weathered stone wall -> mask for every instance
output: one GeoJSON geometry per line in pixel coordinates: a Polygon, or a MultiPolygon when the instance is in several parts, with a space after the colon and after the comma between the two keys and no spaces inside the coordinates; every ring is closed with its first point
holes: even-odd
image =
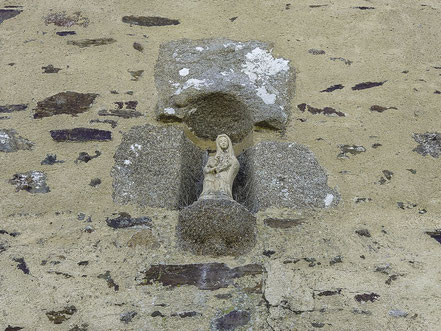
{"type": "MultiPolygon", "coordinates": [[[[83,2],[47,0],[1,1],[0,5],[0,330],[229,330],[233,329],[278,330],[439,330],[441,226],[440,113],[441,79],[439,1],[418,2],[407,0],[357,2],[351,0],[311,2],[285,1],[91,1],[83,2]],[[133,127],[172,125],[186,131],[185,123],[164,124],[156,121],[159,97],[154,75],[161,44],[182,39],[224,38],[241,42],[257,40],[273,47],[273,57],[286,59],[296,71],[296,85],[285,128],[279,132],[265,127],[250,127],[250,149],[262,141],[300,144],[311,150],[327,179],[327,186],[338,191],[341,200],[335,208],[302,210],[273,206],[257,213],[256,246],[246,254],[236,257],[195,256],[180,249],[175,239],[178,211],[135,203],[121,204],[113,199],[115,154],[133,127]]],[[[193,139],[198,147],[213,149],[213,144],[193,139]]]]}

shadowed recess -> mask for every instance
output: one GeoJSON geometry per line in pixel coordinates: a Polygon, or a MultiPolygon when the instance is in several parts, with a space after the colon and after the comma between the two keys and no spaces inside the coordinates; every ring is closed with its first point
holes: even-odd
{"type": "Polygon", "coordinates": [[[184,118],[184,122],[191,128],[198,137],[214,140],[220,134],[226,134],[235,142],[241,141],[252,129],[253,124],[250,113],[245,104],[240,101],[233,95],[219,92],[202,95],[189,101],[186,106],[187,112],[184,118]]]}

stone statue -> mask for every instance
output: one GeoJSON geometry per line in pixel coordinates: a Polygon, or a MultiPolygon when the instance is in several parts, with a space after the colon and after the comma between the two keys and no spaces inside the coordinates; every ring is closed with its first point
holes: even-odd
{"type": "Polygon", "coordinates": [[[208,159],[206,166],[204,168],[204,173],[203,190],[199,198],[200,199],[224,199],[233,200],[232,191],[233,182],[239,170],[239,163],[236,157],[235,158],[233,147],[230,138],[225,134],[220,134],[216,140],[216,154],[208,159]]]}
{"type": "Polygon", "coordinates": [[[176,230],[178,242],[181,248],[194,254],[201,255],[223,256],[227,255],[236,256],[247,253],[254,247],[256,240],[256,218],[243,206],[232,198],[232,190],[233,182],[239,170],[240,164],[235,156],[230,138],[225,133],[216,137],[216,154],[208,158],[207,163],[204,168],[203,191],[197,201],[180,211],[176,230]]]}

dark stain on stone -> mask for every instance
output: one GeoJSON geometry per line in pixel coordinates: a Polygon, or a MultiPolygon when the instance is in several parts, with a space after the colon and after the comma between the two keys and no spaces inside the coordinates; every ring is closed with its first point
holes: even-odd
{"type": "Polygon", "coordinates": [[[322,55],[326,53],[324,50],[314,49],[309,49],[308,52],[309,53],[313,55],[322,55]]]}
{"type": "Polygon", "coordinates": [[[113,103],[116,105],[116,110],[122,110],[123,108],[127,109],[136,110],[137,104],[138,106],[138,101],[132,100],[134,101],[129,101],[125,102],[119,101],[113,103]]]}
{"type": "Polygon", "coordinates": [[[355,199],[355,203],[361,203],[372,201],[372,199],[370,198],[358,197],[356,198],[355,199]]]}
{"type": "Polygon", "coordinates": [[[9,183],[16,186],[16,192],[21,191],[19,190],[24,190],[30,193],[46,193],[50,192],[50,190],[46,183],[46,176],[43,172],[37,171],[30,171],[25,173],[20,173],[14,174],[13,178],[9,180],[9,183]]]}
{"type": "Polygon", "coordinates": [[[95,155],[90,155],[86,152],[80,152],[78,158],[73,162],[77,163],[82,162],[87,163],[91,160],[97,158],[101,155],[101,152],[99,151],[95,151],[95,155]]]}
{"type": "Polygon", "coordinates": [[[60,31],[55,33],[59,36],[65,36],[76,35],[76,32],[74,31],[60,31]]]}
{"type": "Polygon", "coordinates": [[[48,273],[52,273],[58,275],[60,275],[67,279],[70,278],[74,277],[73,276],[69,274],[63,272],[55,271],[48,271],[48,273]]]}
{"type": "Polygon", "coordinates": [[[143,114],[137,111],[129,110],[118,109],[114,110],[100,110],[98,113],[99,116],[112,116],[119,117],[127,119],[130,118],[143,116],[143,114]]]}
{"type": "Polygon", "coordinates": [[[171,316],[174,317],[186,318],[189,317],[201,316],[203,315],[199,312],[193,311],[186,311],[184,312],[180,312],[172,313],[171,316]]]}
{"type": "Polygon", "coordinates": [[[372,146],[372,148],[376,149],[377,148],[382,146],[382,144],[380,143],[374,143],[372,146]]]}
{"type": "Polygon", "coordinates": [[[321,265],[321,263],[316,261],[316,259],[315,258],[307,257],[305,258],[303,258],[303,260],[309,263],[308,266],[309,267],[313,267],[317,265],[321,265]]]}
{"type": "Polygon", "coordinates": [[[0,24],[4,22],[5,20],[10,19],[18,15],[22,12],[22,10],[8,9],[0,9],[0,24]]]}
{"type": "Polygon", "coordinates": [[[8,325],[5,329],[5,331],[18,331],[23,329],[23,327],[14,327],[10,325],[8,325]]]}
{"type": "Polygon", "coordinates": [[[356,314],[365,315],[371,315],[373,314],[369,311],[363,310],[357,309],[359,308],[354,308],[352,311],[352,313],[356,314]]]}
{"type": "Polygon", "coordinates": [[[403,203],[405,202],[397,202],[398,209],[399,208],[404,210],[407,209],[411,209],[416,207],[417,205],[417,204],[409,202],[403,203]]]}
{"type": "Polygon", "coordinates": [[[246,265],[230,269],[228,266],[222,263],[206,263],[204,264],[165,265],[163,264],[153,265],[145,273],[141,285],[149,285],[159,281],[164,286],[169,286],[174,287],[184,285],[190,285],[195,286],[202,290],[216,290],[221,288],[225,288],[232,284],[234,279],[246,276],[264,275],[265,270],[261,265],[255,264],[246,265]]]}
{"type": "Polygon", "coordinates": [[[70,331],[88,331],[89,324],[85,323],[82,323],[81,326],[76,325],[72,327],[72,328],[68,330],[70,331]]]}
{"type": "Polygon", "coordinates": [[[165,315],[164,315],[159,311],[155,311],[151,313],[151,317],[165,317],[165,315]]]}
{"type": "Polygon", "coordinates": [[[8,235],[12,237],[17,237],[17,236],[21,234],[18,232],[13,232],[9,233],[8,231],[1,229],[0,230],[0,234],[4,234],[8,235]]]}
{"type": "Polygon", "coordinates": [[[416,174],[418,172],[414,169],[405,169],[407,170],[413,174],[416,174]]]}
{"type": "Polygon", "coordinates": [[[79,266],[85,266],[89,264],[89,261],[85,260],[86,261],[81,261],[77,263],[79,266]]]}
{"type": "Polygon", "coordinates": [[[326,92],[330,93],[328,92],[333,92],[333,91],[342,89],[345,87],[341,84],[335,84],[337,85],[333,85],[329,87],[328,88],[321,91],[320,92],[326,92]]]}
{"type": "Polygon", "coordinates": [[[22,111],[27,109],[28,107],[28,105],[26,104],[16,104],[14,105],[8,105],[0,106],[0,113],[9,113],[17,111],[22,111]]]}
{"type": "Polygon", "coordinates": [[[329,263],[330,266],[331,264],[331,266],[336,264],[338,263],[342,263],[343,261],[343,257],[340,255],[333,257],[329,263]]]}
{"type": "Polygon", "coordinates": [[[366,151],[366,150],[363,146],[351,145],[339,145],[340,151],[339,155],[336,157],[343,158],[348,158],[348,155],[346,154],[356,155],[366,151]]]}
{"type": "Polygon", "coordinates": [[[316,295],[320,296],[331,296],[341,294],[341,289],[340,289],[333,291],[329,290],[320,292],[316,295]]]}
{"type": "Polygon", "coordinates": [[[375,87],[381,86],[388,81],[385,81],[381,82],[365,82],[357,84],[351,88],[353,89],[351,90],[362,90],[375,87]]]}
{"type": "Polygon", "coordinates": [[[324,5],[309,5],[310,8],[317,8],[329,6],[326,4],[322,4],[324,5]]]}
{"type": "Polygon", "coordinates": [[[214,330],[234,330],[239,327],[247,325],[250,321],[251,317],[249,311],[234,310],[221,317],[214,320],[213,323],[214,330]]]}
{"type": "Polygon", "coordinates": [[[311,325],[315,328],[322,328],[326,325],[324,323],[318,322],[311,322],[311,325]]]}
{"type": "Polygon", "coordinates": [[[320,108],[316,108],[306,104],[307,103],[303,103],[296,106],[303,112],[306,110],[311,113],[314,114],[322,114],[330,116],[334,116],[345,117],[345,113],[338,111],[333,108],[329,107],[325,107],[321,109],[320,108]]]}
{"type": "Polygon", "coordinates": [[[270,250],[264,250],[262,254],[265,256],[270,257],[276,253],[276,251],[270,250]]]}
{"type": "Polygon", "coordinates": [[[75,129],[54,130],[50,130],[51,138],[58,142],[64,142],[69,141],[74,142],[97,141],[107,141],[112,139],[110,131],[101,130],[88,128],[73,128],[75,129]]]}
{"type": "Polygon", "coordinates": [[[49,97],[37,103],[37,107],[35,110],[34,118],[37,119],[50,116],[64,114],[69,114],[73,116],[77,116],[77,114],[82,113],[90,109],[91,106],[98,95],[99,94],[87,93],[80,93],[69,91],[65,91],[67,92],[62,92],[49,97]]]}
{"type": "Polygon", "coordinates": [[[72,305],[72,306],[65,307],[63,310],[57,311],[51,311],[46,313],[46,315],[50,321],[54,323],[55,324],[60,324],[67,320],[69,320],[73,314],[77,311],[76,307],[72,305]]]}
{"type": "Polygon", "coordinates": [[[237,16],[236,17],[232,17],[231,16],[230,21],[233,22],[239,17],[237,16]]]}
{"type": "Polygon", "coordinates": [[[441,230],[437,230],[433,231],[429,231],[425,233],[430,236],[430,237],[434,239],[441,244],[441,230]]]}
{"type": "Polygon", "coordinates": [[[41,161],[41,165],[52,165],[58,163],[63,163],[66,161],[61,161],[57,160],[57,158],[56,154],[47,154],[45,159],[41,161]]]}
{"type": "Polygon", "coordinates": [[[355,233],[357,233],[359,236],[366,237],[370,238],[371,236],[371,235],[368,229],[358,229],[360,230],[356,230],[355,233]]]}
{"type": "Polygon", "coordinates": [[[381,113],[385,111],[386,110],[391,109],[395,109],[395,110],[398,108],[394,107],[387,107],[376,105],[372,105],[370,108],[371,111],[379,112],[381,113]]]}
{"type": "Polygon", "coordinates": [[[133,44],[133,48],[138,51],[141,52],[143,52],[144,48],[143,47],[140,43],[134,42],[133,44]]]}
{"type": "Polygon", "coordinates": [[[435,89],[434,94],[441,94],[441,91],[437,90],[436,91],[435,89]]]}
{"type": "Polygon", "coordinates": [[[386,170],[381,171],[383,172],[384,176],[387,180],[391,180],[394,173],[392,171],[386,170]]]}
{"type": "Polygon", "coordinates": [[[145,26],[149,27],[154,26],[159,26],[176,25],[180,24],[179,20],[160,17],[148,16],[135,16],[131,15],[133,16],[125,16],[122,18],[122,22],[133,25],[145,26]]]}
{"type": "Polygon", "coordinates": [[[338,57],[331,57],[330,60],[335,61],[340,61],[344,62],[345,65],[350,65],[354,62],[353,61],[345,59],[346,58],[338,57]]]}
{"type": "Polygon", "coordinates": [[[352,7],[353,9],[366,10],[370,10],[375,9],[375,7],[359,6],[355,6],[357,7],[352,7]]]}
{"type": "Polygon", "coordinates": [[[437,159],[441,154],[441,134],[437,132],[433,132],[431,133],[427,132],[423,134],[414,133],[413,136],[414,140],[419,144],[413,151],[425,156],[429,155],[437,159]]]}
{"type": "Polygon", "coordinates": [[[218,299],[224,300],[225,299],[231,299],[232,297],[232,295],[228,293],[224,294],[217,294],[214,296],[218,299]]]}
{"type": "Polygon", "coordinates": [[[152,220],[148,217],[145,216],[136,218],[132,218],[130,214],[124,212],[120,212],[118,217],[112,219],[108,218],[106,218],[106,222],[108,226],[113,228],[116,229],[122,228],[141,227],[146,227],[151,228],[152,226],[152,220]]]}
{"type": "Polygon", "coordinates": [[[391,285],[392,282],[398,279],[398,275],[395,274],[390,276],[389,277],[385,282],[385,284],[390,285],[391,285]]]}
{"type": "Polygon", "coordinates": [[[7,250],[8,246],[6,244],[0,243],[0,253],[1,253],[7,250]]]}
{"type": "Polygon", "coordinates": [[[138,104],[138,101],[128,101],[126,102],[125,103],[125,108],[128,109],[135,110],[138,104]]]}
{"type": "Polygon", "coordinates": [[[29,268],[27,266],[26,261],[25,263],[24,258],[14,258],[13,260],[18,263],[17,268],[23,271],[24,274],[29,274],[30,272],[29,268]]]}
{"type": "Polygon", "coordinates": [[[137,312],[135,311],[131,311],[123,313],[120,316],[120,321],[125,323],[126,324],[130,323],[137,314],[137,312]]]}
{"type": "Polygon", "coordinates": [[[5,130],[0,129],[0,152],[7,152],[5,153],[17,152],[21,150],[32,150],[34,145],[32,142],[18,135],[14,129],[3,129],[5,130]]]}
{"type": "Polygon", "coordinates": [[[10,117],[8,116],[0,116],[0,120],[10,119],[10,117]]]}
{"type": "Polygon", "coordinates": [[[55,67],[51,64],[50,64],[46,66],[44,66],[42,67],[43,71],[43,73],[57,73],[61,70],[62,70],[61,68],[57,68],[55,67]]]}
{"type": "Polygon", "coordinates": [[[119,285],[117,285],[111,277],[110,272],[111,271],[107,271],[103,274],[101,274],[97,276],[99,279],[103,279],[107,281],[107,284],[109,288],[111,288],[113,287],[115,291],[118,291],[119,289],[119,285]]]}
{"type": "Polygon", "coordinates": [[[98,38],[94,39],[89,39],[75,40],[71,40],[67,41],[67,44],[70,45],[79,46],[77,47],[83,48],[93,46],[101,46],[111,44],[116,42],[116,40],[112,38],[98,38]]]}
{"type": "Polygon", "coordinates": [[[291,5],[291,3],[287,3],[285,6],[285,9],[288,10],[290,9],[291,5]]]}
{"type": "Polygon", "coordinates": [[[131,81],[138,81],[140,77],[141,77],[144,72],[144,70],[130,71],[129,69],[128,71],[132,77],[131,81]]]}
{"type": "Polygon", "coordinates": [[[302,224],[304,223],[304,219],[282,219],[272,218],[268,218],[264,220],[264,224],[272,228],[276,228],[283,229],[291,228],[302,224]]]}
{"type": "Polygon", "coordinates": [[[358,294],[354,296],[354,299],[358,302],[369,302],[367,301],[373,302],[377,300],[381,296],[377,294],[372,292],[373,293],[368,293],[358,294]]]}
{"type": "Polygon", "coordinates": [[[64,27],[70,27],[76,25],[84,27],[87,27],[89,23],[89,19],[88,18],[81,15],[81,12],[78,11],[73,13],[72,15],[68,15],[63,11],[64,12],[49,13],[45,18],[45,23],[46,25],[53,24],[57,26],[64,27]]]}
{"type": "Polygon", "coordinates": [[[95,187],[101,184],[101,182],[102,182],[100,178],[95,178],[91,180],[89,184],[90,186],[95,187]]]}
{"type": "Polygon", "coordinates": [[[112,128],[115,128],[117,125],[117,121],[111,120],[105,119],[107,120],[93,119],[95,120],[90,120],[89,123],[99,123],[110,124],[112,128]]]}

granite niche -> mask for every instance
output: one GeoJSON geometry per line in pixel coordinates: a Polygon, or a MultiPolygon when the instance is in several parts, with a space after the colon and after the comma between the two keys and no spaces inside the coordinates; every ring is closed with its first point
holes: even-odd
{"type": "Polygon", "coordinates": [[[256,213],[271,208],[286,208],[300,210],[331,208],[339,203],[339,195],[336,189],[329,187],[327,174],[308,147],[291,142],[263,141],[250,146],[236,157],[232,145],[245,141],[257,126],[277,130],[284,129],[289,118],[291,98],[294,92],[295,73],[288,60],[273,56],[272,50],[268,44],[258,41],[239,42],[225,39],[188,40],[184,39],[161,44],[155,70],[155,81],[158,93],[158,100],[155,110],[158,124],[134,127],[123,135],[123,139],[114,156],[115,164],[111,172],[113,179],[113,198],[116,203],[179,210],[176,232],[179,247],[196,255],[237,256],[251,251],[256,243],[256,213]],[[209,156],[212,151],[206,148],[216,142],[216,153],[209,156]]]}

